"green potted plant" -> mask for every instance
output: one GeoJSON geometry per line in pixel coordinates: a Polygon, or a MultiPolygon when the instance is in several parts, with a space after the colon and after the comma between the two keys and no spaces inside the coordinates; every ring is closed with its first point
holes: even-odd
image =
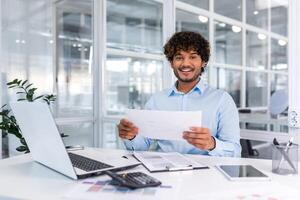
{"type": "MultiPolygon", "coordinates": [[[[20,142],[20,146],[19,146],[15,149],[19,152],[29,153],[29,149],[18,125],[15,118],[11,113],[11,111],[7,104],[6,104],[1,107],[0,112],[0,116],[2,117],[2,121],[0,123],[0,129],[4,131],[2,131],[3,136],[6,136],[7,134],[11,134],[18,138],[20,142]]],[[[23,80],[15,79],[12,81],[7,83],[8,88],[16,89],[17,90],[16,94],[20,95],[17,101],[25,101],[32,102],[37,100],[41,100],[46,102],[48,105],[56,99],[56,96],[52,94],[48,94],[36,96],[34,92],[38,89],[34,87],[33,88],[33,84],[28,82],[28,80],[23,80]]]]}

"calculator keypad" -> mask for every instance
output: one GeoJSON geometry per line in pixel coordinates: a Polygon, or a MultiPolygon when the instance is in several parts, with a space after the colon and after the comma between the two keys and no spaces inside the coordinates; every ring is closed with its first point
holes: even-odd
{"type": "Polygon", "coordinates": [[[161,182],[158,180],[144,173],[140,172],[134,172],[128,173],[118,174],[111,172],[108,171],[106,174],[113,178],[113,180],[119,184],[119,185],[128,187],[133,189],[135,188],[152,187],[156,186],[161,185],[161,182]]]}

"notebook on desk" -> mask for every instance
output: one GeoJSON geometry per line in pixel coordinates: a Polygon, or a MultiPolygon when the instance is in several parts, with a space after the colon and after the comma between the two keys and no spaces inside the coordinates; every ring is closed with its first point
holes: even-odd
{"type": "Polygon", "coordinates": [[[208,169],[209,167],[193,160],[182,154],[175,152],[166,153],[158,152],[135,152],[134,151],[133,156],[137,159],[151,172],[159,172],[178,171],[185,170],[204,169],[208,169]]]}
{"type": "Polygon", "coordinates": [[[51,113],[47,104],[35,102],[17,102],[13,103],[10,103],[11,108],[28,146],[33,159],[38,162],[54,170],[74,179],[78,179],[101,174],[106,171],[111,170],[116,171],[134,167],[141,164],[134,159],[124,159],[124,158],[107,154],[91,149],[87,149],[69,152],[66,149],[51,113]]]}

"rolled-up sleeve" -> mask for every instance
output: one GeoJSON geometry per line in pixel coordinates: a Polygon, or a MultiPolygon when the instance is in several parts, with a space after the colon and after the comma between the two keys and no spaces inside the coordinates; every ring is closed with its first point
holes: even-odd
{"type": "Polygon", "coordinates": [[[239,119],[238,112],[235,104],[232,98],[228,93],[224,92],[219,108],[217,116],[218,125],[217,129],[217,133],[215,137],[216,146],[213,150],[208,152],[209,155],[216,156],[239,157],[241,156],[240,134],[239,119]]]}
{"type": "Polygon", "coordinates": [[[124,144],[126,148],[126,149],[130,150],[134,150],[145,151],[149,150],[149,148],[151,143],[151,139],[146,138],[142,136],[137,135],[133,140],[131,140],[123,139],[124,144]]]}

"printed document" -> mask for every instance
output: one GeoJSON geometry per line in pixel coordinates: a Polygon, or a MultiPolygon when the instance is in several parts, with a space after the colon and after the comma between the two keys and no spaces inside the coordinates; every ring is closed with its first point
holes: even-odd
{"type": "Polygon", "coordinates": [[[150,172],[154,172],[175,171],[184,170],[203,169],[207,169],[208,167],[185,156],[184,155],[177,152],[164,153],[160,152],[134,152],[134,157],[136,157],[150,172]]]}
{"type": "Polygon", "coordinates": [[[155,139],[174,140],[183,140],[182,136],[184,131],[187,131],[193,126],[201,127],[202,117],[202,111],[165,111],[149,110],[145,110],[127,109],[126,112],[126,118],[139,128],[139,134],[146,137],[155,139]]]}

